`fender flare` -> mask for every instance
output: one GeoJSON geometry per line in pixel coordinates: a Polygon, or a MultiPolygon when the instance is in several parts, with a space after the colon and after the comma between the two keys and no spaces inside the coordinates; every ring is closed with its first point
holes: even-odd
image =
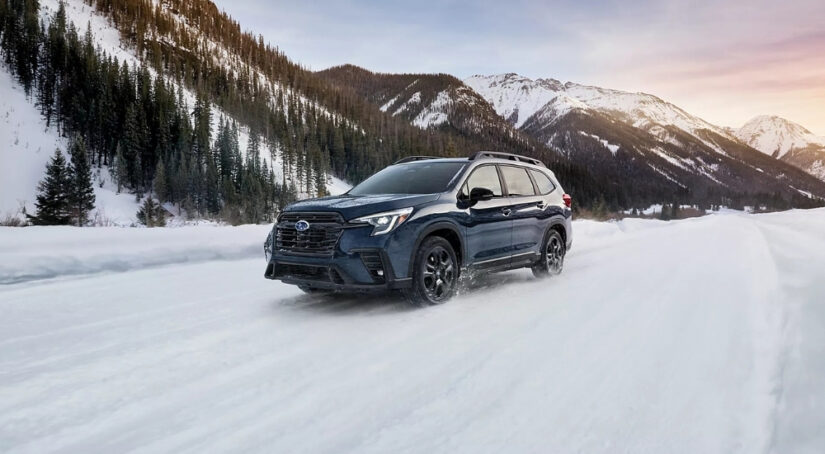
{"type": "MultiPolygon", "coordinates": [[[[563,215],[556,214],[550,217],[550,221],[548,225],[547,232],[557,226],[561,227],[563,231],[563,239],[565,242],[565,247],[569,236],[569,234],[566,223],[566,219],[563,215]]],[[[545,236],[546,238],[547,233],[546,231],[545,236]]]]}
{"type": "Polygon", "coordinates": [[[439,230],[449,230],[456,234],[462,251],[456,251],[458,256],[460,254],[460,260],[462,264],[466,262],[464,255],[466,254],[465,240],[459,225],[449,221],[441,220],[428,225],[421,230],[415,242],[410,255],[408,271],[411,278],[414,267],[414,261],[420,246],[424,239],[432,233],[439,230]]]}

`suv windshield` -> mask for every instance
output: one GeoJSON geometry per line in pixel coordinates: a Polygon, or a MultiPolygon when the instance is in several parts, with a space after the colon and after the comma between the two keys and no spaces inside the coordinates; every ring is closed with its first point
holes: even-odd
{"type": "Polygon", "coordinates": [[[373,175],[349,191],[350,195],[404,194],[430,194],[444,192],[449,184],[460,170],[467,164],[463,162],[426,162],[420,162],[390,166],[373,175]]]}

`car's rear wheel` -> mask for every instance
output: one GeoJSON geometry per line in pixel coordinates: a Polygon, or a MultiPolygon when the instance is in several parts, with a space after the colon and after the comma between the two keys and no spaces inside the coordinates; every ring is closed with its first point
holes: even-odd
{"type": "Polygon", "coordinates": [[[404,295],[411,304],[421,307],[444,303],[454,296],[458,282],[459,272],[458,262],[454,251],[451,245],[446,239],[439,237],[429,237],[422,243],[417,252],[413,265],[413,276],[411,288],[404,290],[404,295]]]}
{"type": "Polygon", "coordinates": [[[543,242],[541,259],[531,268],[535,277],[546,277],[560,274],[563,269],[566,252],[566,246],[562,237],[558,231],[554,229],[549,229],[543,242]]]}

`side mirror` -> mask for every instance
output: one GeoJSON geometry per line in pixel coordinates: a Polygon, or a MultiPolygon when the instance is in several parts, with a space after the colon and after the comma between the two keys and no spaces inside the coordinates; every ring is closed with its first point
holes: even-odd
{"type": "Polygon", "coordinates": [[[493,191],[487,188],[479,187],[475,187],[471,190],[469,199],[471,203],[475,203],[481,201],[485,201],[490,200],[495,197],[493,191]]]}

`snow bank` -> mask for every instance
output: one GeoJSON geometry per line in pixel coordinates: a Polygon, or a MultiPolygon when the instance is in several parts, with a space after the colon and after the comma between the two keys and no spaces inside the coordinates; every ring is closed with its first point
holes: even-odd
{"type": "Polygon", "coordinates": [[[48,227],[0,228],[0,284],[5,284],[81,274],[126,271],[162,265],[232,259],[263,256],[263,243],[271,226],[265,225],[235,227],[195,226],[159,229],[105,227],[101,228],[48,227]]]}

